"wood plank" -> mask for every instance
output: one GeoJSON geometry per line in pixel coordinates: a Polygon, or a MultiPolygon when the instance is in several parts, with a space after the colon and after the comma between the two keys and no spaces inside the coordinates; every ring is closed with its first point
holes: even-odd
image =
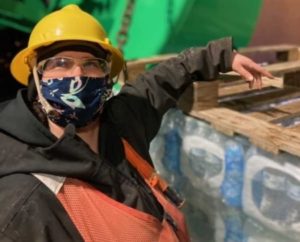
{"type": "Polygon", "coordinates": [[[279,62],[282,61],[294,61],[299,60],[299,48],[295,47],[297,48],[292,49],[288,51],[277,51],[276,54],[277,59],[279,62]]]}
{"type": "MultiPolygon", "coordinates": [[[[229,83],[227,82],[221,82],[219,85],[219,95],[220,97],[227,96],[235,94],[240,93],[251,91],[258,90],[258,88],[249,89],[249,85],[247,81],[241,80],[242,81],[237,81],[229,83]]],[[[262,88],[271,87],[283,88],[283,78],[270,79],[263,77],[262,80],[262,88]]]]}
{"type": "MultiPolygon", "coordinates": [[[[128,69],[128,78],[127,76],[128,81],[134,81],[138,76],[139,75],[145,72],[145,64],[141,63],[142,64],[132,66],[131,68],[130,66],[130,70],[128,69]]],[[[126,67],[128,68],[128,66],[126,67]]]]}
{"type": "Polygon", "coordinates": [[[257,54],[270,52],[268,53],[275,53],[277,61],[277,62],[288,61],[292,61],[299,60],[299,47],[296,45],[282,44],[280,45],[276,45],[258,46],[248,47],[239,49],[239,52],[246,55],[257,54]]]}
{"type": "MultiPolygon", "coordinates": [[[[280,45],[276,45],[258,46],[242,48],[239,49],[238,52],[244,54],[259,52],[286,52],[296,50],[298,50],[298,45],[281,44],[280,45]]],[[[147,58],[143,58],[136,60],[132,60],[128,61],[127,66],[128,64],[128,68],[131,68],[133,66],[143,64],[141,65],[149,64],[153,64],[161,62],[177,56],[179,54],[173,53],[169,53],[171,54],[164,54],[151,57],[147,58]]]]}
{"type": "Polygon", "coordinates": [[[276,104],[287,100],[296,98],[300,97],[300,89],[292,87],[287,87],[283,89],[276,89],[272,90],[268,93],[264,93],[260,94],[260,92],[254,92],[252,96],[248,96],[242,97],[244,96],[240,95],[236,99],[234,98],[231,100],[225,99],[228,101],[223,101],[218,105],[232,109],[244,112],[247,111],[261,111],[269,109],[269,105],[273,104],[276,105],[276,104]]]}
{"type": "Polygon", "coordinates": [[[216,79],[216,81],[210,81],[204,82],[206,81],[196,82],[192,83],[189,87],[187,87],[185,91],[181,96],[178,102],[178,105],[183,111],[188,112],[191,110],[204,110],[210,108],[217,107],[218,105],[218,91],[219,83],[216,79]]]}
{"type": "Polygon", "coordinates": [[[286,119],[289,119],[295,117],[300,116],[300,100],[298,99],[297,99],[293,101],[292,100],[288,103],[283,105],[278,106],[275,108],[271,108],[268,110],[260,112],[256,112],[250,113],[248,115],[270,122],[277,123],[286,119]]]}
{"type": "Polygon", "coordinates": [[[165,61],[169,59],[177,56],[177,54],[162,54],[164,55],[159,55],[147,58],[143,58],[136,60],[132,60],[127,62],[127,66],[130,70],[130,68],[134,68],[135,66],[139,66],[143,65],[144,66],[148,64],[155,64],[160,62],[165,61]]]}
{"type": "MultiPolygon", "coordinates": [[[[286,73],[290,73],[300,71],[300,60],[297,60],[293,61],[289,61],[272,64],[264,66],[264,68],[270,72],[274,75],[278,77],[280,77],[284,74],[286,73]]],[[[236,81],[237,79],[241,79],[238,74],[232,71],[230,72],[225,73],[227,74],[221,74],[223,75],[219,78],[222,80],[224,79],[225,80],[230,81],[230,78],[232,81],[236,81]]]]}
{"type": "Polygon", "coordinates": [[[210,123],[226,134],[237,134],[242,135],[246,137],[254,144],[265,150],[275,154],[277,154],[281,151],[289,153],[300,157],[300,133],[297,133],[285,128],[281,127],[275,125],[259,119],[224,108],[214,108],[209,110],[199,111],[191,111],[188,115],[204,120],[210,123]],[[223,131],[222,127],[226,128],[223,131]]]}
{"type": "MultiPolygon", "coordinates": [[[[300,62],[299,60],[297,61],[291,61],[264,66],[265,69],[269,71],[273,74],[279,76],[285,74],[283,73],[288,73],[300,71],[300,62]]],[[[153,64],[158,63],[161,61],[163,61],[175,56],[177,55],[175,55],[169,54],[171,55],[165,55],[151,58],[147,58],[136,61],[130,61],[127,63],[127,67],[130,73],[133,70],[140,70],[141,72],[145,71],[145,66],[148,64],[153,64]]],[[[227,82],[232,82],[237,81],[242,79],[238,74],[232,71],[230,72],[225,73],[227,74],[221,74],[218,80],[221,80],[226,83],[227,82]]],[[[280,76],[279,79],[281,79],[280,76]]]]}
{"type": "Polygon", "coordinates": [[[296,125],[295,126],[286,128],[287,129],[292,131],[293,132],[300,133],[300,124],[296,125]]]}
{"type": "Polygon", "coordinates": [[[297,72],[285,73],[284,76],[284,84],[285,86],[289,86],[300,87],[300,71],[295,71],[297,72]]]}
{"type": "MultiPolygon", "coordinates": [[[[127,64],[128,71],[130,79],[128,80],[132,80],[136,78],[136,76],[145,71],[145,66],[149,64],[156,64],[162,61],[164,61],[177,56],[176,54],[164,54],[166,55],[161,55],[148,58],[145,58],[137,60],[128,61],[127,64]]],[[[263,67],[272,73],[273,74],[279,76],[285,74],[283,73],[288,73],[300,71],[300,60],[296,60],[298,61],[291,61],[280,63],[270,65],[263,67]]],[[[237,73],[233,72],[228,72],[228,73],[220,75],[220,79],[219,77],[218,80],[222,80],[224,82],[230,82],[234,81],[241,80],[241,78],[237,73]]]]}
{"type": "Polygon", "coordinates": [[[154,64],[156,64],[160,62],[165,61],[173,57],[177,56],[177,54],[163,54],[165,55],[160,55],[147,58],[137,59],[139,60],[133,60],[127,61],[128,79],[129,83],[130,81],[134,81],[137,77],[139,75],[145,72],[147,65],[154,64]]]}
{"type": "Polygon", "coordinates": [[[239,52],[245,54],[253,53],[266,52],[287,52],[294,49],[298,49],[298,46],[296,45],[284,44],[280,44],[278,45],[268,45],[262,46],[264,45],[258,46],[253,46],[249,47],[241,48],[238,49],[239,52]]]}
{"type": "Polygon", "coordinates": [[[265,66],[263,67],[266,69],[270,72],[275,75],[281,75],[281,74],[293,72],[300,71],[300,60],[296,60],[298,61],[291,61],[279,63],[274,64],[265,66]]]}

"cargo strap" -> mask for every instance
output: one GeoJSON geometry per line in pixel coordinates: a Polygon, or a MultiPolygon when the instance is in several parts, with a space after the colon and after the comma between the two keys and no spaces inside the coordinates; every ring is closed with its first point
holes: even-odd
{"type": "Polygon", "coordinates": [[[163,193],[166,197],[178,207],[180,207],[184,204],[184,200],[173,190],[163,178],[159,176],[159,175],[151,165],[139,155],[131,145],[124,139],[122,139],[123,144],[125,149],[125,155],[127,159],[130,163],[140,174],[149,184],[152,187],[157,189],[163,193]]]}
{"type": "MultiPolygon", "coordinates": [[[[159,175],[151,165],[138,154],[128,142],[124,139],[122,139],[123,145],[124,145],[125,155],[127,159],[130,163],[140,174],[149,184],[151,187],[156,189],[160,191],[172,202],[178,207],[180,207],[184,204],[184,200],[173,190],[163,178],[159,176],[159,175]]],[[[50,189],[54,194],[58,194],[59,191],[63,185],[64,181],[65,181],[65,177],[57,176],[48,174],[38,173],[32,173],[33,177],[34,176],[50,189]]]]}

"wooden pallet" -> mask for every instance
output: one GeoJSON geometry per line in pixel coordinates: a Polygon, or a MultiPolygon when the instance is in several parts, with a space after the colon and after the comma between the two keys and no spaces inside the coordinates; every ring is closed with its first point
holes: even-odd
{"type": "MultiPolygon", "coordinates": [[[[216,129],[228,135],[238,134],[246,137],[254,144],[265,150],[276,154],[280,152],[286,152],[300,157],[300,125],[295,125],[291,127],[283,127],[293,119],[300,118],[300,64],[298,47],[286,45],[281,46],[259,47],[243,50],[244,53],[253,53],[250,51],[275,51],[280,57],[278,63],[264,67],[277,77],[272,80],[263,77],[263,87],[261,90],[255,89],[250,90],[247,82],[234,73],[230,73],[221,76],[218,80],[207,82],[194,82],[184,93],[179,102],[179,107],[187,114],[210,123],[216,129]],[[282,56],[286,56],[286,61],[282,62],[282,56]]],[[[169,58],[174,55],[165,55],[141,60],[129,63],[130,78],[134,79],[139,73],[143,71],[148,64],[154,64],[169,58]]]]}

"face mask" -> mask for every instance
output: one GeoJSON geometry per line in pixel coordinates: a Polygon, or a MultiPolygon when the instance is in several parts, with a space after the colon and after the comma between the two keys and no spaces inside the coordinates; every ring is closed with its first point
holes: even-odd
{"type": "Polygon", "coordinates": [[[111,88],[106,77],[102,78],[88,77],[80,77],[67,77],[44,80],[41,81],[41,93],[53,109],[47,114],[49,119],[60,126],[63,127],[70,123],[74,124],[76,128],[83,127],[98,117],[102,110],[104,103],[111,94],[111,88]]]}

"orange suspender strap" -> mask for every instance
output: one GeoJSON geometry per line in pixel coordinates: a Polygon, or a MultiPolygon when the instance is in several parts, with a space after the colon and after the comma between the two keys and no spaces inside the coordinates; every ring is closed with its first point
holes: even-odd
{"type": "Polygon", "coordinates": [[[164,194],[165,194],[168,199],[174,203],[177,207],[181,207],[183,205],[184,201],[183,199],[179,197],[179,196],[168,184],[163,178],[159,176],[153,167],[137,153],[131,145],[124,139],[122,139],[123,144],[125,149],[125,155],[127,159],[130,163],[150,185],[150,186],[159,190],[164,194]]]}

